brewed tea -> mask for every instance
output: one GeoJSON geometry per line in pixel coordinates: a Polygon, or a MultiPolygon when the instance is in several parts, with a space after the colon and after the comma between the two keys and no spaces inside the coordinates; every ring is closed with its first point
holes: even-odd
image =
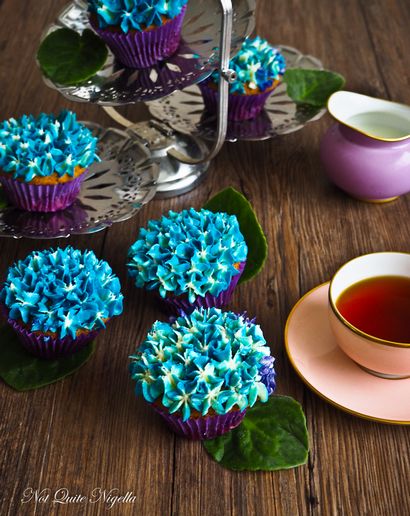
{"type": "Polygon", "coordinates": [[[369,335],[385,340],[402,343],[410,343],[410,278],[398,276],[383,276],[366,279],[351,286],[340,295],[336,302],[336,306],[340,313],[350,324],[369,335]]]}

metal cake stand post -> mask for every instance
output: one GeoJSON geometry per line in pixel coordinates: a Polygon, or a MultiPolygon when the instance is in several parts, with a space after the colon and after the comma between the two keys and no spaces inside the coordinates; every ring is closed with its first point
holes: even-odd
{"type": "Polygon", "coordinates": [[[192,190],[202,181],[209,167],[211,161],[219,152],[225,141],[228,123],[228,102],[229,84],[236,80],[236,73],[229,68],[233,18],[233,8],[231,0],[219,0],[222,8],[222,15],[220,41],[220,48],[217,68],[220,76],[218,91],[219,102],[216,134],[211,148],[207,147],[202,139],[191,135],[179,133],[166,124],[156,120],[152,120],[135,123],[122,116],[114,107],[103,107],[109,116],[119,124],[127,128],[128,132],[149,148],[152,154],[152,159],[158,163],[160,168],[160,174],[158,180],[157,197],[163,198],[177,196],[192,190]]]}

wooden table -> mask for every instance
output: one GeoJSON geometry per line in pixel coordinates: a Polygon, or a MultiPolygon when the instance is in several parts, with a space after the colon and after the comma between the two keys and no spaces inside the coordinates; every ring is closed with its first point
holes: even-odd
{"type": "MultiPolygon", "coordinates": [[[[131,220],[94,235],[53,242],[91,249],[109,262],[121,279],[125,296],[125,311],[98,340],[98,352],[77,374],[46,388],[21,394],[0,383],[1,416],[0,421],[0,515],[37,514],[106,514],[107,508],[103,504],[54,506],[50,504],[20,504],[25,488],[45,489],[68,488],[71,495],[89,495],[93,488],[116,489],[121,493],[133,492],[135,502],[116,506],[109,513],[123,515],[290,515],[383,515],[402,516],[410,514],[409,482],[410,466],[409,458],[410,434],[406,427],[384,425],[356,418],[332,407],[306,388],[291,367],[284,353],[283,332],[288,313],[300,296],[316,285],[329,279],[335,270],[348,259],[367,252],[385,250],[410,251],[410,197],[404,197],[393,203],[376,206],[353,201],[326,181],[318,156],[319,141],[331,120],[327,117],[292,135],[261,143],[228,144],[214,161],[208,179],[192,193],[166,201],[153,201],[131,220]],[[212,195],[230,184],[241,191],[252,201],[269,239],[269,257],[265,269],[253,282],[239,286],[232,308],[256,315],[277,359],[278,393],[287,393],[303,403],[310,433],[310,456],[308,466],[276,473],[234,473],[221,468],[207,456],[200,443],[191,443],[171,435],[142,400],[136,400],[127,370],[128,358],[160,313],[127,278],[125,264],[127,250],[134,241],[139,227],[166,210],[200,206],[212,195]]],[[[259,34],[275,42],[291,45],[322,59],[325,66],[346,75],[348,89],[410,104],[409,60],[410,36],[410,0],[259,0],[257,23],[259,34]]],[[[82,118],[110,125],[110,121],[98,106],[67,103],[60,95],[44,86],[33,57],[44,27],[53,20],[67,0],[0,0],[0,119],[27,113],[52,112],[64,107],[75,109],[82,118]]],[[[0,239],[0,274],[2,279],[8,266],[31,251],[51,246],[47,241],[0,239]]]]}

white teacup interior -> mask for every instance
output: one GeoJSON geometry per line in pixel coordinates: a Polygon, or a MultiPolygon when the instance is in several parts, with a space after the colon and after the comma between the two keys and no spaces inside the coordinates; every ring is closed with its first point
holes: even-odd
{"type": "Polygon", "coordinates": [[[383,252],[365,255],[354,259],[347,263],[339,269],[333,278],[330,285],[330,298],[335,308],[336,303],[340,295],[349,287],[359,282],[370,278],[384,276],[395,276],[410,277],[410,254],[391,252],[383,252]]]}

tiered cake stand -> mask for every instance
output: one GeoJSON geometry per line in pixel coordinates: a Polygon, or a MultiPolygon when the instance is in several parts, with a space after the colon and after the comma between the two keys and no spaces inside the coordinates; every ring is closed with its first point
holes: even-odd
{"type": "MultiPolygon", "coordinates": [[[[185,193],[195,187],[203,178],[209,166],[209,162],[219,151],[225,140],[227,128],[228,85],[234,77],[228,67],[230,58],[239,50],[244,39],[252,32],[254,25],[255,0],[189,0],[183,26],[181,45],[173,56],[150,68],[139,70],[127,68],[118,63],[111,54],[102,70],[81,86],[65,87],[44,78],[47,85],[57,90],[70,100],[96,103],[104,107],[115,120],[127,128],[129,132],[151,151],[153,161],[159,164],[160,169],[156,195],[164,197],[185,193]],[[152,120],[136,123],[124,119],[113,107],[161,99],[174,92],[193,85],[207,78],[218,67],[223,79],[220,83],[220,107],[214,144],[207,145],[203,139],[191,134],[175,131],[170,124],[152,120]]],[[[54,25],[48,28],[45,35],[60,27],[67,27],[80,32],[89,27],[87,3],[81,0],[74,0],[61,14],[54,25]]]]}
{"type": "MultiPolygon", "coordinates": [[[[262,140],[301,129],[308,122],[318,119],[325,111],[297,106],[287,95],[285,85],[281,84],[269,99],[265,111],[255,120],[230,124],[227,119],[229,83],[235,79],[235,73],[229,67],[229,59],[238,52],[243,41],[253,31],[255,0],[189,0],[183,26],[181,45],[175,55],[150,68],[142,70],[129,69],[118,63],[110,52],[104,67],[89,80],[78,86],[62,86],[44,77],[45,83],[71,101],[97,103],[126,130],[105,129],[91,124],[101,137],[100,152],[102,162],[92,167],[85,181],[79,198],[73,206],[55,214],[36,214],[21,212],[10,207],[0,209],[0,236],[43,238],[55,238],[72,234],[96,232],[114,223],[131,217],[156,194],[159,197],[170,197],[190,191],[203,180],[213,157],[217,154],[226,140],[262,140]],[[219,71],[219,108],[216,117],[206,113],[197,83],[207,78],[215,70],[219,71]],[[149,120],[135,123],[118,112],[117,107],[142,102],[146,103],[153,118],[149,120]]],[[[61,27],[67,27],[80,32],[89,27],[87,4],[84,0],[73,0],[45,32],[44,36],[61,27]]],[[[316,58],[304,55],[291,47],[279,45],[286,59],[288,68],[297,67],[322,69],[322,65],[316,58]]]]}

